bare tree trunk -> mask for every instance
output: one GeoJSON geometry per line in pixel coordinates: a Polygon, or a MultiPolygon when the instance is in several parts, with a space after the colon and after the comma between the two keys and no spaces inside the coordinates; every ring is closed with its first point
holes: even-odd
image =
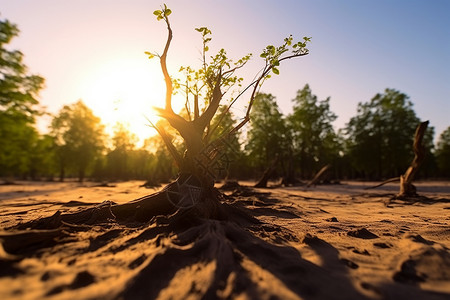
{"type": "Polygon", "coordinates": [[[65,173],[65,169],[63,164],[61,162],[60,166],[59,181],[62,182],[64,181],[65,173]]]}
{"type": "Polygon", "coordinates": [[[331,166],[332,165],[328,164],[321,168],[319,171],[307,185],[307,187],[309,187],[313,185],[316,185],[317,183],[323,175],[331,166]]]}
{"type": "Polygon", "coordinates": [[[268,181],[271,175],[275,169],[276,165],[277,165],[279,160],[279,156],[277,155],[270,165],[264,172],[262,176],[254,186],[255,187],[262,188],[266,188],[267,186],[268,181]]]}
{"type": "Polygon", "coordinates": [[[400,191],[397,197],[413,197],[417,196],[416,189],[412,182],[417,172],[425,157],[426,150],[423,144],[423,138],[428,125],[430,121],[426,121],[419,124],[415,132],[413,147],[414,152],[415,156],[411,164],[407,170],[404,175],[400,175],[400,191]]]}

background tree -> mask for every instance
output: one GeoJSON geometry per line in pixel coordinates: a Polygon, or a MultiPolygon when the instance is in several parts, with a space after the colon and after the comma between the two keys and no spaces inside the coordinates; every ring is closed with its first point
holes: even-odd
{"type": "Polygon", "coordinates": [[[136,143],[138,139],[135,135],[129,132],[125,125],[121,123],[117,123],[114,129],[114,133],[112,138],[113,148],[107,155],[107,169],[109,178],[116,180],[121,179],[125,180],[129,179],[131,174],[131,170],[129,167],[130,163],[130,159],[136,143]]]}
{"type": "Polygon", "coordinates": [[[23,62],[23,54],[17,50],[9,50],[5,47],[10,43],[11,39],[18,35],[19,31],[16,25],[12,24],[7,20],[0,20],[0,176],[12,176],[16,175],[27,176],[31,169],[32,159],[30,155],[38,140],[38,132],[34,129],[35,117],[41,113],[37,107],[38,101],[38,94],[44,84],[44,79],[36,75],[29,75],[26,65],[23,62]]]}
{"type": "MultiPolygon", "coordinates": [[[[155,186],[162,183],[166,183],[173,179],[177,173],[177,168],[163,139],[160,135],[155,135],[145,140],[144,145],[142,149],[149,154],[148,162],[148,168],[144,177],[147,181],[146,185],[151,186],[155,186]]],[[[169,140],[177,151],[181,154],[185,149],[182,139],[176,131],[170,125],[167,120],[161,119],[157,122],[156,126],[165,133],[165,138],[169,140]]]]}
{"type": "Polygon", "coordinates": [[[47,134],[40,136],[34,143],[33,148],[29,151],[30,159],[30,171],[29,169],[30,178],[34,180],[39,180],[42,178],[49,180],[54,180],[54,175],[57,170],[56,160],[55,153],[55,145],[54,138],[47,134]]]}
{"type": "MultiPolygon", "coordinates": [[[[252,112],[250,126],[247,136],[247,143],[245,147],[247,154],[247,159],[252,169],[256,170],[257,176],[261,176],[262,172],[270,166],[275,159],[282,163],[278,164],[283,167],[283,162],[289,162],[291,147],[291,137],[285,119],[280,111],[273,95],[261,93],[255,97],[255,103],[252,112]]],[[[283,170],[278,169],[278,175],[284,175],[283,170]]]]}
{"type": "Polygon", "coordinates": [[[72,105],[66,105],[62,108],[57,116],[51,122],[52,134],[54,138],[57,146],[56,150],[60,168],[60,180],[64,179],[66,169],[74,171],[78,177],[79,181],[82,182],[86,176],[86,172],[100,154],[104,146],[104,127],[100,122],[100,118],[96,117],[90,109],[80,100],[72,105]]]}
{"type": "Polygon", "coordinates": [[[335,134],[332,123],[337,117],[330,109],[329,103],[330,98],[320,101],[312,93],[308,84],[306,84],[303,89],[299,90],[296,96],[293,100],[294,105],[292,114],[287,117],[292,131],[292,139],[294,151],[294,161],[299,168],[300,172],[302,178],[310,178],[324,166],[331,163],[336,160],[339,151],[336,132],[335,134]]]}
{"type": "Polygon", "coordinates": [[[176,176],[177,170],[173,160],[161,137],[159,136],[154,136],[144,141],[144,148],[150,156],[148,162],[148,169],[145,178],[147,181],[147,185],[152,186],[158,185],[162,183],[167,183],[176,176]]]}
{"type": "Polygon", "coordinates": [[[450,126],[440,134],[436,149],[436,159],[439,170],[439,172],[441,176],[450,177],[450,126]]]}
{"type": "MultiPolygon", "coordinates": [[[[412,144],[416,127],[420,122],[413,109],[413,104],[408,100],[408,96],[398,91],[391,89],[386,89],[384,93],[375,95],[368,103],[359,103],[356,116],[351,118],[345,129],[348,138],[347,145],[353,166],[359,175],[367,179],[379,179],[400,176],[409,165],[413,157],[412,144]]],[[[429,154],[433,146],[432,143],[433,128],[429,128],[424,138],[424,142],[429,154]]]]}
{"type": "MultiPolygon", "coordinates": [[[[218,172],[216,175],[226,179],[231,177],[236,178],[242,175],[243,168],[242,168],[245,158],[240,145],[240,133],[236,131],[229,135],[222,151],[223,158],[218,167],[218,172]]],[[[237,123],[233,115],[226,105],[221,105],[211,122],[210,126],[211,130],[210,137],[211,140],[216,140],[233,129],[237,123]]]]}

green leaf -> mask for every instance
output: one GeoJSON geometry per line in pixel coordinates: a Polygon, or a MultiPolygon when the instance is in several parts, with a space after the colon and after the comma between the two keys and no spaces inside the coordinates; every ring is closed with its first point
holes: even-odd
{"type": "Polygon", "coordinates": [[[166,9],[164,13],[166,17],[170,15],[172,12],[170,9],[166,9]]]}
{"type": "Polygon", "coordinates": [[[157,16],[158,16],[162,14],[162,11],[160,10],[156,10],[152,13],[157,16]]]}
{"type": "Polygon", "coordinates": [[[279,75],[279,70],[277,68],[273,67],[272,70],[274,74],[279,75]]]}
{"type": "Polygon", "coordinates": [[[206,53],[209,49],[209,47],[207,46],[206,47],[205,45],[204,50],[206,53]]]}

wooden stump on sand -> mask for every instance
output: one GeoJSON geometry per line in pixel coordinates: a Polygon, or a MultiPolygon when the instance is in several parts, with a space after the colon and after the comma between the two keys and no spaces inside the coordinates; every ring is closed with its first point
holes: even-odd
{"type": "Polygon", "coordinates": [[[430,121],[426,121],[419,124],[416,130],[413,144],[413,148],[415,156],[411,164],[407,170],[404,175],[400,175],[400,190],[397,198],[413,197],[417,197],[416,189],[412,182],[417,172],[425,157],[426,150],[423,144],[423,138],[428,125],[430,121]]]}

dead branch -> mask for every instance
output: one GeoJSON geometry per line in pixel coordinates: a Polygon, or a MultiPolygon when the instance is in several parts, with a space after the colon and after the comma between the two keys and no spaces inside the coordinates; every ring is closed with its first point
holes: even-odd
{"type": "Polygon", "coordinates": [[[279,161],[279,155],[276,155],[275,159],[272,162],[264,172],[260,179],[258,181],[254,186],[255,187],[262,188],[266,188],[269,179],[276,167],[279,161]]]}
{"type": "Polygon", "coordinates": [[[395,178],[391,178],[386,180],[381,183],[374,186],[372,186],[364,188],[366,190],[370,189],[374,189],[382,186],[388,183],[400,181],[400,178],[398,177],[393,177],[395,178]]]}
{"type": "Polygon", "coordinates": [[[429,123],[429,120],[424,122],[420,123],[416,129],[414,138],[413,147],[414,152],[415,156],[411,164],[404,174],[400,176],[400,191],[397,197],[406,197],[417,196],[416,190],[412,182],[417,172],[425,157],[426,152],[426,148],[423,144],[423,138],[429,123]]]}
{"type": "Polygon", "coordinates": [[[323,175],[331,166],[330,164],[327,164],[319,170],[319,171],[307,185],[307,187],[309,187],[313,185],[316,185],[317,183],[323,175]]]}

